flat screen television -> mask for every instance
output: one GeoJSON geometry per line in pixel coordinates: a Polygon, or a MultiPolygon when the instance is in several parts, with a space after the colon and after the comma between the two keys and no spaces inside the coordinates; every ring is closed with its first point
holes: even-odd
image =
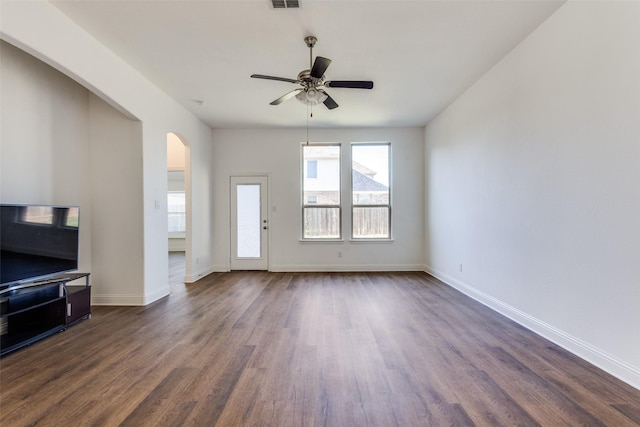
{"type": "Polygon", "coordinates": [[[77,270],[78,266],[79,231],[79,207],[71,207],[35,205],[15,205],[1,204],[0,212],[0,289],[16,284],[41,280],[56,274],[77,270]]]}

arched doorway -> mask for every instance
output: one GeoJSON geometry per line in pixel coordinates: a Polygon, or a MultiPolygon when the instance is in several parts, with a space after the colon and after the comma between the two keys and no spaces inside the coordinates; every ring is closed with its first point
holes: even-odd
{"type": "Polygon", "coordinates": [[[167,135],[167,198],[169,265],[170,286],[177,282],[184,283],[186,277],[190,277],[191,271],[191,212],[190,169],[190,153],[189,146],[185,139],[170,131],[167,135]]]}

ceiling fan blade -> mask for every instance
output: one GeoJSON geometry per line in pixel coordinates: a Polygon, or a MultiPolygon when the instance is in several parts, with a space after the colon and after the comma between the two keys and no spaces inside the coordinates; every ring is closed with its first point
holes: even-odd
{"type": "Polygon", "coordinates": [[[319,79],[323,76],[331,61],[330,59],[318,56],[315,60],[312,68],[310,73],[312,77],[319,79]]]}
{"type": "Polygon", "coordinates": [[[295,95],[303,90],[303,88],[299,88],[289,92],[282,96],[271,102],[270,105],[278,105],[287,100],[295,96],[295,95]]]}
{"type": "Polygon", "coordinates": [[[249,77],[254,78],[265,79],[270,80],[283,81],[293,83],[298,83],[298,80],[291,79],[287,78],[278,77],[263,75],[257,74],[253,74],[249,77]]]}
{"type": "Polygon", "coordinates": [[[374,85],[372,81],[343,81],[335,80],[333,81],[329,81],[325,82],[325,86],[335,88],[349,88],[368,89],[372,89],[374,85]]]}
{"type": "Polygon", "coordinates": [[[325,92],[327,91],[321,90],[318,91],[327,96],[323,103],[329,110],[334,109],[338,107],[338,105],[333,98],[332,98],[325,92]]]}

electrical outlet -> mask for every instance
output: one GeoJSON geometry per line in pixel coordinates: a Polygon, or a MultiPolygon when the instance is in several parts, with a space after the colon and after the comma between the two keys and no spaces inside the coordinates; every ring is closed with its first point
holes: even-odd
{"type": "Polygon", "coordinates": [[[338,257],[341,258],[342,257],[342,253],[340,250],[338,253],[338,257]]]}
{"type": "Polygon", "coordinates": [[[460,264],[459,265],[459,271],[462,272],[463,271],[463,267],[462,263],[460,264]]]}

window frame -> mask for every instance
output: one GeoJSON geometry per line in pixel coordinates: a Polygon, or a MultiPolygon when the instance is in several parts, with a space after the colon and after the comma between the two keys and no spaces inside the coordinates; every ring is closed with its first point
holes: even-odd
{"type": "Polygon", "coordinates": [[[303,142],[300,148],[300,159],[301,170],[299,175],[301,179],[300,186],[301,186],[300,197],[301,212],[300,217],[301,224],[300,225],[301,241],[310,242],[320,242],[343,241],[343,199],[342,183],[343,151],[342,143],[336,142],[315,143],[303,142]],[[316,198],[316,203],[305,203],[305,179],[318,180],[319,170],[319,165],[316,166],[316,178],[307,178],[307,171],[305,168],[307,160],[305,158],[305,147],[337,147],[338,155],[338,204],[319,204],[316,198]],[[338,236],[323,237],[309,236],[305,236],[305,213],[307,209],[337,209],[338,211],[337,215],[338,221],[338,236]]]}
{"type": "Polygon", "coordinates": [[[389,140],[382,142],[352,142],[350,145],[350,163],[349,167],[350,171],[350,221],[351,225],[350,238],[351,241],[365,242],[380,241],[388,242],[393,240],[392,191],[392,144],[389,140]],[[354,147],[361,147],[364,146],[388,146],[387,154],[388,194],[388,200],[386,204],[372,204],[370,203],[362,204],[354,202],[354,185],[353,174],[354,170],[353,163],[353,151],[354,147]],[[388,219],[388,235],[384,237],[377,236],[373,237],[356,237],[354,234],[355,230],[354,213],[357,208],[386,208],[388,219]]]}

